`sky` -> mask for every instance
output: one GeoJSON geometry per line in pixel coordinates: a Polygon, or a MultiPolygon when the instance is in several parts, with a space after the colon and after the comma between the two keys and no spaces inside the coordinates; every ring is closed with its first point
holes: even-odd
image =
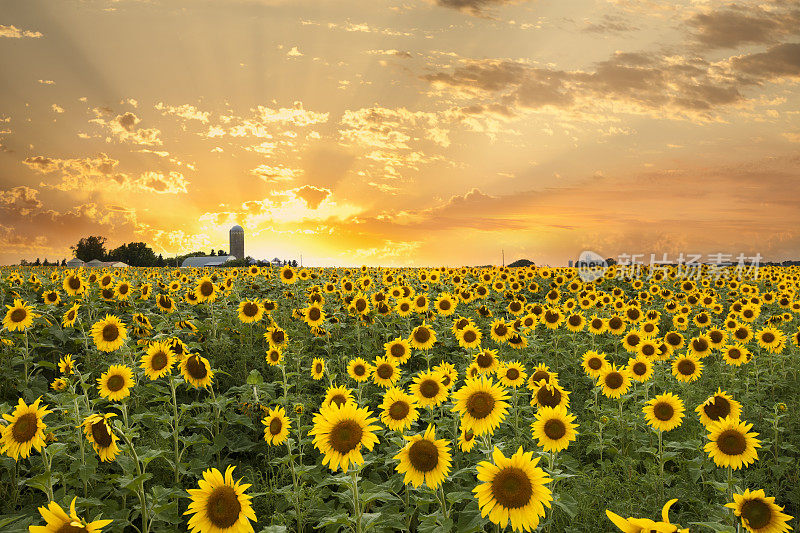
{"type": "Polygon", "coordinates": [[[71,257],[70,246],[86,235],[105,235],[108,247],[142,240],[164,255],[228,248],[228,229],[236,223],[244,227],[246,253],[255,258],[301,258],[308,266],[448,266],[498,264],[520,258],[557,267],[588,249],[608,258],[637,253],[673,259],[682,254],[759,254],[770,261],[800,258],[800,0],[747,2],[619,0],[373,0],[0,0],[0,264],[71,257]]]}

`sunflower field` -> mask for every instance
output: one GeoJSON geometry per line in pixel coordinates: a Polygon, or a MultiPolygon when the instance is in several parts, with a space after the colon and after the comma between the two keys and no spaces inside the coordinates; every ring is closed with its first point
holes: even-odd
{"type": "Polygon", "coordinates": [[[425,532],[536,531],[559,532],[728,532],[779,533],[798,528],[800,489],[800,269],[765,266],[749,278],[733,268],[700,270],[688,276],[674,266],[630,272],[614,265],[590,281],[571,268],[251,268],[200,269],[4,267],[0,269],[3,316],[0,349],[0,532],[97,532],[425,532]]]}

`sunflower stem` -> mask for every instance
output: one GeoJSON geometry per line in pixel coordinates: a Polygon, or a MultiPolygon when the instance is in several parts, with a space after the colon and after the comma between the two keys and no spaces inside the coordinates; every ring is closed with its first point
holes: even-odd
{"type": "Polygon", "coordinates": [[[136,492],[140,502],[142,523],[141,533],[149,533],[149,520],[147,507],[146,494],[144,488],[144,484],[143,469],[132,442],[127,435],[128,428],[126,426],[125,431],[120,432],[124,441],[127,445],[135,465],[138,482],[138,486],[136,492]]]}
{"type": "MultiPolygon", "coordinates": [[[[73,395],[73,403],[75,411],[75,419],[77,426],[76,426],[78,433],[78,439],[80,447],[82,469],[85,469],[86,464],[85,457],[84,441],[81,428],[82,428],[82,421],[81,421],[79,405],[75,391],[74,383],[70,383],[73,395]]],[[[83,481],[84,498],[88,498],[88,484],[83,474],[80,475],[83,481]]]]}
{"type": "Polygon", "coordinates": [[[659,464],[659,491],[660,499],[663,499],[664,483],[664,471],[663,448],[663,431],[659,430],[658,433],[658,442],[659,464]]]}
{"type": "Polygon", "coordinates": [[[46,494],[48,498],[48,502],[53,501],[52,475],[51,473],[52,457],[47,453],[47,449],[46,445],[42,447],[42,451],[41,453],[47,479],[46,494]]]}
{"type": "Polygon", "coordinates": [[[169,382],[170,386],[173,411],[173,427],[174,465],[175,483],[177,486],[180,482],[180,470],[179,465],[180,461],[179,444],[179,415],[177,407],[176,392],[176,388],[173,374],[170,371],[169,378],[169,382]]]}
{"type": "Polygon", "coordinates": [[[354,520],[354,529],[355,533],[362,533],[361,514],[361,509],[358,485],[358,466],[352,470],[351,477],[351,486],[353,494],[354,520]]]}

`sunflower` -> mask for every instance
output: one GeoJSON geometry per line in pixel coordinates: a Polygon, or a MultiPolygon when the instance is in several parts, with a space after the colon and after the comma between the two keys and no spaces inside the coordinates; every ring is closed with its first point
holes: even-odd
{"type": "Polygon", "coordinates": [[[412,303],[410,299],[406,298],[403,298],[398,300],[395,306],[395,310],[399,316],[404,317],[408,316],[412,311],[412,303]]]}
{"type": "Polygon", "coordinates": [[[659,344],[654,341],[649,339],[645,339],[640,342],[637,348],[637,354],[651,360],[655,359],[659,354],[659,344]]]}
{"type": "Polygon", "coordinates": [[[311,375],[314,380],[320,380],[323,378],[325,371],[325,361],[320,358],[314,358],[312,362],[311,371],[311,375]]]}
{"type": "Polygon", "coordinates": [[[480,377],[468,379],[462,388],[453,393],[454,404],[452,410],[460,414],[462,427],[471,430],[477,435],[493,432],[505,418],[508,412],[508,392],[500,385],[494,383],[491,378],[480,377]]]}
{"type": "Polygon", "coordinates": [[[650,426],[659,431],[669,431],[680,426],[683,418],[685,409],[682,400],[677,396],[668,392],[659,395],[648,401],[643,408],[643,412],[647,422],[650,426]]]}
{"type": "Polygon", "coordinates": [[[79,304],[74,304],[62,315],[62,326],[66,328],[67,327],[72,327],[77,319],[77,312],[80,306],[79,304]]]}
{"type": "Polygon", "coordinates": [[[411,346],[417,349],[427,350],[431,348],[436,341],[436,335],[435,331],[423,322],[423,324],[414,328],[410,335],[408,340],[411,346]]]}
{"type": "Polygon", "coordinates": [[[212,279],[208,276],[203,276],[197,281],[194,292],[199,302],[213,302],[217,296],[217,288],[212,279]]]}
{"type": "Polygon", "coordinates": [[[212,382],[214,374],[207,359],[197,354],[187,355],[181,362],[180,367],[181,373],[184,379],[196,388],[207,388],[212,382]]]}
{"type": "Polygon", "coordinates": [[[264,313],[264,309],[259,300],[244,300],[238,304],[238,319],[243,323],[254,323],[260,321],[264,313]]]}
{"type": "Polygon", "coordinates": [[[658,522],[649,519],[629,517],[625,519],[609,510],[606,510],[606,515],[614,524],[618,528],[624,533],[640,533],[644,532],[657,533],[672,533],[676,532],[685,533],[689,533],[688,529],[679,529],[678,526],[671,524],[668,517],[669,508],[679,500],[673,499],[665,504],[662,509],[662,521],[658,522]]]}
{"type": "Polygon", "coordinates": [[[380,416],[381,422],[391,430],[396,431],[403,431],[408,428],[418,419],[419,415],[416,399],[412,396],[406,393],[400,387],[392,387],[386,391],[380,406],[382,411],[380,416]]]}
{"type": "Polygon", "coordinates": [[[126,281],[121,281],[115,286],[114,290],[116,297],[120,300],[127,300],[130,295],[131,289],[130,284],[126,281]]]}
{"type": "Polygon", "coordinates": [[[98,414],[89,415],[83,423],[84,434],[100,458],[101,462],[113,461],[120,450],[117,445],[118,437],[113,433],[109,420],[117,414],[112,413],[102,415],[98,414]]]}
{"type": "Polygon", "coordinates": [[[93,325],[91,329],[91,334],[96,345],[99,350],[107,352],[111,352],[120,348],[124,343],[127,338],[127,331],[124,323],[117,316],[106,314],[104,319],[100,320],[93,325]]]}
{"type": "Polygon", "coordinates": [[[676,357],[672,363],[672,373],[679,381],[686,382],[696,381],[701,375],[703,366],[702,362],[695,356],[688,354],[684,356],[676,357]]]}
{"type": "Polygon", "coordinates": [[[65,291],[71,296],[76,296],[76,295],[84,293],[86,289],[86,284],[81,275],[76,273],[72,273],[65,277],[62,286],[65,291]]]}
{"type": "Polygon", "coordinates": [[[32,447],[39,451],[46,445],[44,431],[47,427],[42,418],[51,412],[46,404],[40,407],[41,396],[33,404],[27,405],[22,398],[19,398],[18,403],[11,415],[3,413],[3,418],[10,424],[0,427],[0,453],[4,453],[15,460],[29,457],[32,447]]]}
{"type": "Polygon", "coordinates": [[[482,336],[482,331],[470,324],[459,330],[456,336],[460,346],[466,349],[476,348],[480,347],[482,336]]]}
{"type": "Polygon", "coordinates": [[[626,351],[631,352],[637,352],[639,345],[643,339],[643,335],[638,331],[634,330],[629,332],[623,337],[622,344],[626,351]]]}
{"type": "Polygon", "coordinates": [[[410,392],[417,400],[421,407],[434,407],[443,403],[447,398],[449,389],[443,383],[441,373],[436,371],[422,371],[413,378],[413,382],[410,387],[410,392]]]}
{"type": "Polygon", "coordinates": [[[371,370],[371,366],[362,358],[358,357],[350,361],[347,367],[347,371],[351,378],[358,382],[363,382],[369,379],[371,370]]]}
{"type": "Polygon", "coordinates": [[[60,392],[66,389],[68,385],[68,381],[64,378],[55,378],[51,384],[51,388],[53,391],[60,392]]]}
{"type": "Polygon", "coordinates": [[[439,372],[441,379],[442,383],[446,388],[450,389],[454,386],[456,381],[458,378],[458,372],[452,364],[448,362],[442,362],[434,368],[434,371],[439,372]]]}
{"type": "Polygon", "coordinates": [[[495,372],[500,367],[500,363],[497,357],[497,350],[492,350],[487,348],[474,355],[474,361],[481,373],[486,373],[490,374],[495,372]]]}
{"type": "Polygon", "coordinates": [[[524,365],[518,361],[513,361],[501,364],[497,371],[497,375],[502,385],[506,387],[518,388],[524,384],[527,377],[527,374],[524,369],[524,365]]]}
{"type": "Polygon", "coordinates": [[[648,380],[652,377],[654,370],[651,360],[640,354],[635,357],[629,358],[626,369],[628,370],[632,379],[639,382],[644,382],[648,380]]]}
{"type": "Polygon", "coordinates": [[[198,488],[188,490],[191,501],[184,515],[193,514],[188,522],[188,527],[191,533],[252,533],[253,529],[250,521],[257,522],[256,517],[251,505],[251,496],[244,493],[251,485],[241,483],[241,479],[235,482],[232,476],[235,466],[228,466],[224,475],[214,467],[203,472],[203,479],[199,481],[198,488]]]}
{"type": "Polygon", "coordinates": [[[495,319],[490,327],[490,335],[493,340],[498,343],[502,343],[506,342],[509,337],[513,334],[513,330],[504,321],[500,319],[495,319]]]}
{"type": "Polygon", "coordinates": [[[757,333],[756,337],[758,345],[765,350],[771,353],[779,353],[783,350],[785,342],[784,334],[779,330],[773,327],[765,327],[757,333]]]}
{"type": "Polygon", "coordinates": [[[266,360],[270,366],[275,366],[279,364],[283,361],[283,354],[282,350],[272,347],[266,351],[266,360]]]}
{"type": "Polygon", "coordinates": [[[71,354],[67,354],[60,358],[58,365],[59,370],[62,374],[69,375],[73,374],[75,369],[74,361],[71,354]]]}
{"type": "Polygon", "coordinates": [[[164,376],[170,373],[175,362],[175,355],[168,342],[153,342],[148,347],[146,353],[142,356],[141,361],[140,368],[144,369],[146,375],[150,380],[154,380],[164,376]]]}
{"type": "Polygon", "coordinates": [[[281,268],[279,275],[280,280],[285,284],[294,284],[298,280],[298,276],[293,268],[287,265],[281,268]]]}
{"type": "Polygon", "coordinates": [[[741,404],[735,400],[725,391],[718,388],[717,392],[712,395],[701,404],[695,410],[699,416],[701,423],[707,427],[711,424],[728,417],[735,419],[739,419],[741,412],[741,404]]]}
{"type": "Polygon", "coordinates": [[[326,318],[326,314],[320,305],[316,304],[313,304],[303,310],[303,315],[302,319],[307,325],[311,327],[320,326],[324,322],[326,318]]]}
{"type": "Polygon", "coordinates": [[[477,466],[477,477],[480,484],[473,489],[483,516],[488,516],[490,521],[505,528],[510,520],[513,531],[532,531],[537,529],[541,517],[545,515],[545,506],[550,508],[552,500],[552,493],[545,485],[553,480],[537,464],[541,458],[533,458],[533,452],[523,452],[522,447],[510,457],[506,458],[500,449],[495,446],[493,454],[494,465],[488,461],[482,461],[477,466]]]}
{"type": "Polygon", "coordinates": [[[264,439],[270,445],[279,445],[283,443],[287,440],[291,426],[291,422],[287,417],[283,407],[279,407],[268,410],[262,422],[265,426],[264,433],[264,439]]]}
{"type": "Polygon", "coordinates": [[[429,424],[424,434],[404,438],[409,441],[394,458],[400,461],[395,470],[404,475],[404,484],[411,484],[416,488],[424,483],[431,489],[437,489],[448,476],[451,466],[451,458],[450,449],[445,439],[435,440],[435,426],[429,424]]]}
{"type": "Polygon", "coordinates": [[[612,363],[606,369],[602,371],[599,379],[599,383],[602,387],[602,392],[606,397],[613,398],[619,398],[628,391],[631,385],[631,379],[628,370],[624,368],[618,368],[612,363]]]}
{"type": "Polygon", "coordinates": [[[313,444],[323,455],[323,465],[328,465],[331,470],[335,472],[340,468],[346,473],[350,464],[359,465],[364,461],[361,452],[362,446],[370,451],[379,440],[374,431],[381,428],[372,424],[377,421],[365,407],[359,407],[354,403],[346,403],[342,405],[332,404],[324,405],[314,417],[314,427],[308,434],[314,437],[313,444]]]}
{"type": "Polygon", "coordinates": [[[589,378],[597,379],[605,368],[609,365],[605,355],[605,354],[590,350],[583,355],[582,364],[584,371],[589,378]]]}
{"type": "Polygon", "coordinates": [[[607,327],[606,321],[602,318],[592,314],[588,322],[588,329],[591,334],[598,335],[603,333],[606,331],[607,327]]]}
{"type": "Polygon", "coordinates": [[[724,505],[734,510],[735,515],[741,517],[742,524],[749,533],[783,533],[793,529],[787,524],[793,517],[782,512],[784,508],[775,504],[775,497],[766,497],[765,492],[761,489],[753,491],[746,489],[744,493],[733,493],[733,502],[724,505]]]}
{"type": "Polygon", "coordinates": [[[75,506],[77,498],[73,498],[70,507],[70,513],[68,514],[54,501],[49,502],[47,507],[43,506],[38,508],[42,517],[46,522],[46,526],[39,526],[33,525],[29,526],[29,533],[100,533],[104,527],[112,523],[112,520],[97,520],[90,522],[84,521],[77,516],[75,506]]]}
{"type": "Polygon", "coordinates": [[[573,332],[577,332],[582,331],[586,324],[585,318],[580,314],[573,314],[568,317],[567,318],[565,323],[568,330],[573,332]]]}
{"type": "Polygon", "coordinates": [[[401,372],[393,361],[385,357],[377,357],[372,368],[372,378],[374,383],[382,387],[387,388],[393,386],[400,377],[401,372]]]}
{"type": "Polygon", "coordinates": [[[449,293],[441,293],[435,302],[434,306],[438,314],[444,316],[450,316],[455,312],[457,303],[457,299],[449,293]]]}
{"type": "Polygon", "coordinates": [[[758,459],[756,448],[761,447],[760,441],[755,438],[759,433],[749,432],[753,426],[730,416],[717,422],[713,422],[707,426],[709,442],[705,445],[704,449],[714,461],[718,467],[729,467],[736,470],[748,465],[758,459]]]}
{"type": "Polygon", "coordinates": [[[539,445],[546,452],[556,452],[561,451],[567,448],[570,442],[575,440],[577,434],[575,430],[578,425],[573,423],[576,417],[568,412],[565,406],[560,405],[556,407],[542,407],[537,411],[535,420],[531,425],[533,437],[537,439],[539,445]]]}
{"type": "Polygon", "coordinates": [[[264,334],[264,338],[267,339],[271,347],[282,349],[287,343],[288,339],[285,331],[276,325],[274,325],[264,334]]]}
{"type": "Polygon", "coordinates": [[[701,335],[691,339],[688,346],[689,353],[698,359],[704,358],[712,353],[713,346],[707,335],[701,335]]]}
{"type": "Polygon", "coordinates": [[[42,297],[44,302],[49,305],[57,305],[60,301],[60,296],[57,291],[51,290],[52,291],[47,291],[43,293],[42,297]]]}
{"type": "Polygon", "coordinates": [[[410,357],[410,343],[405,339],[398,337],[391,341],[384,344],[385,354],[386,357],[394,361],[398,364],[404,364],[410,357]]]}
{"type": "Polygon", "coordinates": [[[675,331],[671,331],[664,335],[663,341],[672,349],[675,350],[682,348],[684,346],[685,342],[683,335],[675,331]]]}
{"type": "Polygon", "coordinates": [[[565,390],[556,382],[548,383],[542,380],[534,386],[531,393],[532,395],[530,405],[534,407],[556,407],[562,405],[565,407],[569,407],[569,396],[570,392],[565,390]]]}
{"type": "Polygon", "coordinates": [[[122,365],[111,365],[108,370],[102,374],[100,378],[97,379],[99,395],[111,401],[118,401],[130,395],[130,389],[134,384],[132,371],[128,366],[122,365]]]}
{"type": "Polygon", "coordinates": [[[475,433],[471,430],[467,430],[462,428],[458,440],[458,446],[462,452],[468,452],[472,450],[475,444],[475,433]]]}
{"type": "Polygon", "coordinates": [[[740,344],[739,344],[725,346],[722,350],[723,358],[726,364],[733,366],[739,366],[750,361],[751,355],[747,348],[740,344]]]}
{"type": "Polygon", "coordinates": [[[15,299],[12,306],[7,305],[7,311],[3,320],[3,326],[10,331],[23,331],[31,326],[36,315],[32,312],[32,308],[20,299],[15,299]]]}
{"type": "Polygon", "coordinates": [[[344,386],[329,387],[326,391],[325,397],[322,404],[324,406],[328,406],[333,404],[341,406],[347,403],[351,403],[355,402],[352,390],[344,386]]]}
{"type": "Polygon", "coordinates": [[[539,382],[543,380],[548,384],[557,382],[557,373],[550,371],[548,365],[541,363],[534,368],[531,375],[528,379],[527,384],[528,389],[532,390],[536,388],[539,382]]]}

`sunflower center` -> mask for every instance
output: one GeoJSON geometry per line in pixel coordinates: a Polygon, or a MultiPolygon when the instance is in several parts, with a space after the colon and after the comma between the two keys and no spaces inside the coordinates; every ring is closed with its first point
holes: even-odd
{"type": "Polygon", "coordinates": [[[229,486],[217,487],[209,496],[206,506],[206,511],[209,521],[218,528],[223,529],[229,528],[239,520],[240,514],[242,508],[235,490],[229,486]]]}
{"type": "Polygon", "coordinates": [[[359,299],[356,303],[356,308],[358,312],[362,312],[366,309],[367,305],[366,301],[362,299],[359,299]]]}
{"type": "Polygon", "coordinates": [[[283,425],[282,421],[278,417],[271,419],[269,426],[269,430],[271,435],[277,435],[281,432],[283,425]]]}
{"type": "Polygon", "coordinates": [[[560,404],[561,396],[561,392],[554,388],[553,388],[552,392],[549,387],[541,387],[537,393],[537,401],[540,405],[548,407],[556,407],[560,404]]]}
{"type": "Polygon", "coordinates": [[[258,305],[252,302],[247,302],[243,307],[242,311],[245,316],[249,317],[253,317],[257,315],[258,311],[258,305]]]}
{"type": "Polygon", "coordinates": [[[272,333],[272,338],[273,342],[277,344],[281,344],[284,340],[285,336],[283,331],[277,330],[272,333]]]}
{"type": "Polygon", "coordinates": [[[27,311],[22,308],[17,308],[12,311],[10,318],[12,322],[17,323],[22,322],[27,316],[27,311]]]}
{"type": "Polygon", "coordinates": [[[497,335],[501,337],[505,336],[508,332],[508,327],[504,324],[500,324],[496,326],[494,330],[496,334],[497,335]]]}
{"type": "Polygon", "coordinates": [[[18,418],[12,428],[12,436],[15,442],[20,443],[28,442],[33,439],[38,429],[38,419],[35,413],[26,413],[18,418]]]}
{"type": "Polygon", "coordinates": [[[213,283],[209,281],[204,281],[200,286],[200,292],[202,296],[207,297],[213,294],[214,290],[213,283]]]}
{"type": "Polygon", "coordinates": [[[723,339],[723,334],[721,331],[715,330],[711,332],[710,332],[709,336],[712,342],[716,344],[719,344],[723,339]]]}
{"type": "Polygon", "coordinates": [[[673,406],[666,402],[660,402],[655,404],[653,408],[654,417],[661,421],[666,421],[671,420],[675,412],[673,406]]]}
{"type": "Polygon", "coordinates": [[[533,494],[533,487],[527,474],[522,469],[515,467],[507,467],[496,474],[494,479],[491,484],[491,492],[497,502],[502,506],[509,509],[515,509],[523,507],[528,504],[533,494]]]}
{"type": "Polygon", "coordinates": [[[420,327],[415,330],[413,335],[416,342],[422,344],[427,343],[431,336],[430,331],[424,327],[420,327]]]}
{"type": "Polygon", "coordinates": [[[544,426],[544,432],[547,437],[552,440],[558,440],[562,438],[566,433],[566,428],[562,420],[552,419],[546,422],[544,426]]]}
{"type": "Polygon", "coordinates": [[[519,379],[520,375],[519,370],[515,368],[509,368],[506,372],[506,378],[512,381],[519,379]]]}
{"type": "Polygon", "coordinates": [[[559,318],[559,314],[551,311],[547,311],[545,314],[545,320],[549,323],[554,323],[558,322],[559,318]]]}
{"type": "Polygon", "coordinates": [[[717,440],[717,445],[720,451],[725,454],[731,456],[735,456],[743,454],[746,449],[746,441],[744,435],[740,432],[734,429],[729,429],[720,434],[717,440]]]}
{"type": "Polygon", "coordinates": [[[619,372],[611,372],[606,376],[605,381],[606,386],[611,389],[617,389],[621,387],[624,381],[622,376],[619,372]]]}
{"type": "Polygon", "coordinates": [[[648,344],[642,347],[642,354],[649,357],[655,354],[655,348],[652,344],[648,344]]]}
{"type": "Polygon", "coordinates": [[[678,363],[677,368],[679,373],[683,375],[688,376],[692,375],[695,371],[696,366],[693,361],[687,359],[683,359],[678,363]]]}
{"type": "Polygon", "coordinates": [[[392,377],[393,373],[393,369],[391,365],[385,363],[378,366],[376,370],[377,375],[382,379],[388,379],[392,377]]]}
{"type": "Polygon", "coordinates": [[[103,327],[102,333],[102,337],[104,341],[108,342],[112,342],[118,339],[119,335],[119,330],[116,324],[108,324],[103,327]]]}
{"type": "Polygon", "coordinates": [[[366,369],[364,365],[360,364],[358,364],[354,366],[353,371],[356,376],[362,376],[366,373],[366,369]]]}
{"type": "Polygon", "coordinates": [[[568,321],[570,325],[575,326],[577,326],[581,324],[581,319],[578,315],[574,315],[570,317],[568,321]]]}
{"type": "Polygon", "coordinates": [[[464,333],[463,339],[464,337],[465,342],[470,343],[474,343],[477,338],[477,336],[475,332],[471,330],[469,330],[464,333]]]}
{"type": "Polygon", "coordinates": [[[596,357],[591,357],[593,358],[590,358],[587,364],[590,369],[595,370],[599,370],[602,366],[602,362],[600,358],[596,357]]]}
{"type": "Polygon", "coordinates": [[[770,507],[767,503],[760,499],[756,499],[745,502],[741,510],[742,518],[747,520],[747,525],[751,528],[757,530],[763,528],[769,524],[772,514],[770,507]]]}
{"type": "Polygon", "coordinates": [[[637,335],[633,334],[628,336],[628,343],[632,346],[636,346],[638,345],[640,341],[640,337],[637,335]]]}
{"type": "Polygon", "coordinates": [[[363,430],[359,424],[352,420],[344,420],[337,423],[330,431],[330,446],[337,452],[344,455],[356,448],[360,444],[363,434],[363,430]]]}
{"type": "Polygon", "coordinates": [[[731,410],[730,402],[725,398],[721,396],[715,396],[712,401],[707,403],[703,408],[703,410],[709,419],[716,421],[726,417],[730,414],[731,410]]]}
{"type": "Polygon", "coordinates": [[[405,349],[403,345],[398,343],[396,344],[391,345],[390,349],[390,353],[393,357],[398,358],[402,358],[405,354],[405,349]]]}
{"type": "Polygon", "coordinates": [[[676,333],[672,332],[674,333],[671,333],[667,334],[666,339],[667,343],[671,345],[672,346],[678,346],[680,343],[680,336],[676,333]]]}
{"type": "Polygon", "coordinates": [[[309,311],[308,315],[310,320],[315,321],[319,320],[321,315],[319,308],[313,307],[309,310],[309,311]]]}
{"type": "Polygon", "coordinates": [[[538,383],[539,381],[544,380],[546,381],[549,380],[549,373],[545,371],[541,370],[539,370],[534,373],[531,379],[534,383],[538,383]]]}
{"type": "Polygon", "coordinates": [[[693,342],[693,347],[696,351],[701,352],[705,352],[708,348],[708,344],[706,340],[704,339],[695,339],[693,342]]]}
{"type": "Polygon", "coordinates": [[[336,394],[331,398],[330,403],[335,404],[338,406],[345,404],[347,400],[345,396],[341,394],[336,394]]]}
{"type": "Polygon", "coordinates": [[[770,332],[765,332],[762,336],[762,338],[763,342],[768,343],[768,344],[774,342],[775,338],[774,334],[770,332]]]}
{"type": "Polygon", "coordinates": [[[422,439],[413,443],[409,449],[408,456],[412,465],[416,470],[424,473],[429,472],[435,469],[439,462],[438,449],[436,445],[431,440],[422,439]]]}
{"type": "Polygon", "coordinates": [[[110,376],[107,382],[107,387],[110,391],[115,392],[120,391],[124,387],[125,381],[121,375],[117,374],[110,376]]]}
{"type": "Polygon", "coordinates": [[[421,383],[419,388],[421,395],[425,398],[435,398],[438,394],[440,390],[440,384],[436,381],[431,379],[427,379],[421,383]]]}
{"type": "Polygon", "coordinates": [[[491,353],[483,352],[476,357],[476,361],[479,367],[484,368],[490,368],[494,361],[494,359],[491,353]]]}
{"type": "Polygon", "coordinates": [[[740,328],[736,330],[734,336],[738,339],[742,340],[747,338],[748,337],[748,333],[746,329],[744,328],[740,328]]]}
{"type": "Polygon", "coordinates": [[[73,276],[69,278],[68,282],[68,286],[73,290],[78,290],[81,286],[81,282],[79,278],[73,276]]]}
{"type": "Polygon", "coordinates": [[[466,406],[467,410],[472,417],[476,419],[483,419],[490,415],[493,411],[495,404],[495,399],[490,393],[483,391],[475,392],[467,399],[466,406]]]}
{"type": "Polygon", "coordinates": [[[614,330],[618,329],[622,326],[622,322],[620,318],[618,317],[614,317],[609,320],[609,326],[614,330]]]}
{"type": "Polygon", "coordinates": [[[199,357],[195,355],[189,358],[186,364],[186,369],[189,374],[193,379],[200,380],[206,378],[208,373],[205,364],[203,364],[199,357]]]}
{"type": "Polygon", "coordinates": [[[474,432],[470,430],[469,430],[464,433],[464,441],[467,442],[471,441],[474,437],[474,432]]]}
{"type": "Polygon", "coordinates": [[[444,300],[439,303],[439,308],[442,310],[446,311],[450,309],[451,308],[451,304],[449,300],[444,300]]]}
{"type": "Polygon", "coordinates": [[[151,368],[155,371],[159,371],[166,367],[168,362],[168,358],[166,352],[160,351],[155,353],[151,359],[151,368]]]}
{"type": "Polygon", "coordinates": [[[735,360],[740,358],[741,356],[741,352],[739,349],[735,348],[731,348],[728,352],[728,357],[735,360]]]}
{"type": "Polygon", "coordinates": [[[321,363],[317,363],[315,366],[315,373],[320,374],[323,372],[323,366],[321,363]]]}
{"type": "Polygon", "coordinates": [[[404,401],[396,401],[389,407],[388,412],[389,416],[394,420],[404,420],[410,411],[410,407],[408,403],[404,401]]]}
{"type": "Polygon", "coordinates": [[[94,442],[98,444],[100,447],[105,448],[109,447],[113,442],[112,434],[110,432],[104,420],[97,421],[91,425],[91,431],[94,442]]]}
{"type": "Polygon", "coordinates": [[[286,279],[292,279],[294,275],[293,271],[289,270],[285,270],[283,273],[283,278],[286,279]]]}
{"type": "Polygon", "coordinates": [[[644,376],[647,372],[647,365],[640,361],[635,363],[632,367],[632,371],[638,376],[644,376]]]}
{"type": "Polygon", "coordinates": [[[597,329],[603,328],[602,327],[603,323],[601,319],[594,319],[591,323],[592,328],[597,329]]]}

